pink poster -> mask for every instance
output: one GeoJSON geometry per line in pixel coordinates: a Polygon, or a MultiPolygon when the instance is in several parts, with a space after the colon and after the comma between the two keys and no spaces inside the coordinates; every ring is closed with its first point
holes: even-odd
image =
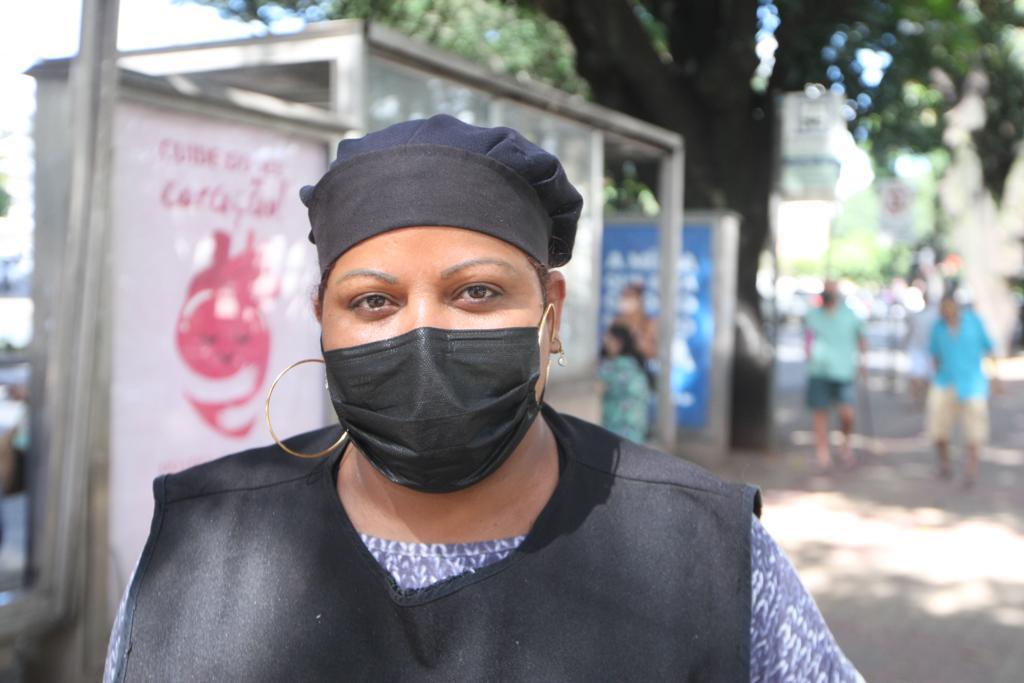
{"type": "MultiPolygon", "coordinates": [[[[308,219],[297,194],[301,185],[314,183],[326,169],[325,143],[222,119],[124,103],[117,112],[112,197],[112,368],[111,393],[110,532],[111,579],[115,593],[123,588],[145,541],[153,508],[152,479],[227,454],[272,442],[263,418],[264,398],[277,372],[296,360],[319,356],[319,330],[312,312],[311,297],[318,280],[314,247],[307,241],[308,219]]],[[[274,395],[273,416],[277,434],[288,435],[322,426],[330,420],[322,379],[305,369],[281,383],[274,395]]]]}

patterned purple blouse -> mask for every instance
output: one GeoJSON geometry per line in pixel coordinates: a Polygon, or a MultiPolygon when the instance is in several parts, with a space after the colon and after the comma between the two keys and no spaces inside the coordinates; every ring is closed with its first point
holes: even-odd
{"type": "MultiPolygon", "coordinates": [[[[813,600],[801,583],[794,569],[781,550],[756,518],[752,518],[752,564],[751,683],[864,683],[864,680],[842,653],[813,600]]],[[[455,544],[426,544],[387,540],[360,534],[369,552],[392,576],[400,588],[412,590],[420,589],[461,574],[474,571],[505,558],[521,544],[525,535],[483,542],[455,544]]],[[[111,635],[103,683],[113,680],[118,666],[123,660],[123,624],[127,590],[125,591],[111,635]]]]}

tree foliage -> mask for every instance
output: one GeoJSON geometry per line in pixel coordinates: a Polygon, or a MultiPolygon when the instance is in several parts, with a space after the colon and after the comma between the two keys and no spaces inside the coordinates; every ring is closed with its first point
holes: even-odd
{"type": "Polygon", "coordinates": [[[271,2],[260,0],[197,0],[221,10],[223,14],[246,20],[257,20],[270,24],[286,15],[300,16],[308,22],[347,18],[370,19],[390,26],[405,34],[454,53],[498,71],[545,82],[573,94],[589,94],[587,82],[579,76],[575,67],[575,50],[561,26],[535,9],[510,3],[485,0],[399,0],[392,2],[373,0],[282,0],[271,2]]]}
{"type": "MultiPolygon", "coordinates": [[[[791,89],[808,80],[818,80],[844,91],[851,109],[852,125],[860,138],[867,139],[881,168],[889,167],[896,156],[906,152],[926,153],[942,147],[947,112],[959,102],[971,75],[983,74],[989,85],[986,99],[987,119],[983,128],[974,133],[974,143],[983,161],[986,184],[998,200],[1018,144],[1024,136],[1024,46],[1021,42],[1022,4],[1013,0],[873,0],[841,4],[843,8],[855,10],[832,24],[825,23],[816,30],[804,23],[800,35],[815,36],[807,45],[779,61],[779,86],[791,89]],[[884,72],[865,68],[872,60],[885,63],[884,72]]],[[[787,16],[801,12],[810,4],[803,0],[777,0],[784,29],[787,16]]],[[[787,36],[780,36],[780,53],[785,53],[787,36]]]]}

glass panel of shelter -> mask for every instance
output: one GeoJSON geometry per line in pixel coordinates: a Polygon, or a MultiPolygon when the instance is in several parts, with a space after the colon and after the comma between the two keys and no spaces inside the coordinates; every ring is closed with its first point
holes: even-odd
{"type": "Polygon", "coordinates": [[[600,219],[601,207],[593,201],[591,129],[550,113],[504,100],[496,109],[495,124],[508,125],[560,158],[569,179],[583,195],[585,201],[575,240],[572,260],[563,269],[568,285],[567,301],[561,328],[561,336],[567,357],[570,361],[569,372],[573,374],[592,373],[596,359],[596,347],[594,337],[597,321],[593,303],[593,293],[599,285],[599,275],[595,270],[595,252],[600,242],[600,219]]]}
{"type": "Polygon", "coordinates": [[[372,55],[367,63],[366,122],[367,131],[374,131],[405,120],[427,117],[439,113],[447,113],[473,125],[488,125],[488,97],[478,90],[428,72],[392,62],[372,55]]]}
{"type": "MultiPolygon", "coordinates": [[[[663,233],[661,229],[660,152],[640,143],[615,135],[605,135],[603,206],[604,227],[600,261],[601,269],[594,292],[599,299],[599,328],[602,335],[614,325],[625,327],[631,336],[657,393],[662,382],[668,381],[672,370],[661,365],[662,345],[675,343],[673,339],[665,339],[662,333],[660,298],[663,233]]],[[[660,408],[656,393],[650,399],[648,438],[655,437],[660,408]]]]}

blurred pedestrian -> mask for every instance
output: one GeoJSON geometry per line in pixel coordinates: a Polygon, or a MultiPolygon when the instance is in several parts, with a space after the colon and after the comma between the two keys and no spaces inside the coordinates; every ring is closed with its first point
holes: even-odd
{"type": "Polygon", "coordinates": [[[929,385],[933,374],[933,362],[930,350],[931,333],[939,318],[939,308],[929,296],[927,292],[922,290],[921,295],[925,308],[912,314],[908,320],[907,333],[903,343],[907,355],[911,397],[914,403],[919,409],[924,407],[929,385]]]}
{"type": "Polygon", "coordinates": [[[962,425],[967,454],[962,483],[965,488],[970,488],[975,482],[981,449],[987,441],[989,433],[988,400],[988,382],[982,364],[986,356],[993,356],[993,387],[997,393],[1002,392],[991,340],[980,318],[970,309],[962,308],[953,295],[946,295],[939,304],[941,318],[932,329],[929,346],[936,368],[934,381],[928,395],[926,419],[928,435],[936,445],[939,476],[946,479],[953,477],[948,448],[954,425],[959,421],[962,425]]]}
{"type": "Polygon", "coordinates": [[[624,325],[613,324],[604,336],[602,351],[603,358],[599,370],[599,377],[603,385],[602,406],[602,426],[632,441],[642,443],[646,437],[649,426],[649,414],[648,405],[652,395],[650,379],[644,367],[644,359],[637,349],[633,336],[624,325]]]}
{"type": "MultiPolygon", "coordinates": [[[[625,327],[631,334],[638,358],[648,377],[656,377],[660,372],[660,364],[658,356],[658,327],[656,318],[648,314],[645,305],[645,285],[639,280],[624,287],[620,294],[617,313],[611,324],[625,327]]],[[[657,411],[657,405],[652,391],[647,404],[647,418],[648,431],[640,441],[652,436],[651,430],[657,411]]]]}
{"type": "Polygon", "coordinates": [[[618,311],[611,324],[627,327],[633,339],[635,347],[643,361],[644,367],[650,370],[649,363],[657,359],[658,336],[657,331],[657,321],[647,313],[644,305],[645,287],[642,282],[635,282],[626,286],[622,291],[618,305],[618,311]]]}
{"type": "Polygon", "coordinates": [[[824,285],[821,306],[808,312],[805,318],[805,348],[808,359],[807,367],[808,379],[805,405],[813,412],[816,460],[819,471],[824,472],[832,468],[829,438],[829,419],[832,408],[837,411],[843,439],[839,458],[845,467],[852,467],[856,462],[851,446],[851,435],[854,425],[855,382],[859,373],[864,373],[861,357],[865,350],[862,321],[843,301],[835,282],[827,281],[824,285]]]}

